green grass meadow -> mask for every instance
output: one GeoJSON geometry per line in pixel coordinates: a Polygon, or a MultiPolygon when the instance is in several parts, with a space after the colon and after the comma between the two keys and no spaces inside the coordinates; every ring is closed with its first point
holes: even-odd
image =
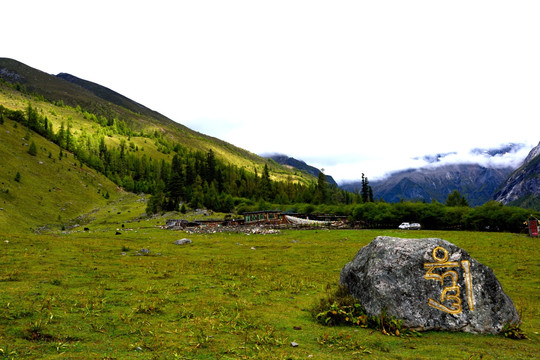
{"type": "Polygon", "coordinates": [[[58,232],[44,235],[24,234],[0,235],[0,359],[304,359],[537,359],[540,348],[539,265],[536,239],[510,233],[489,233],[380,230],[287,230],[278,234],[254,235],[231,233],[197,234],[159,229],[155,225],[164,224],[164,219],[125,223],[118,236],[115,230],[122,225],[106,221],[108,214],[104,213],[90,226],[90,231],[58,232]],[[513,341],[502,336],[439,332],[426,332],[422,336],[392,337],[371,329],[348,327],[326,327],[315,322],[308,310],[330,289],[337,286],[341,269],[360,248],[379,235],[406,237],[439,237],[452,242],[466,250],[479,261],[491,267],[522,315],[522,329],[530,339],[513,341]],[[174,245],[174,241],[186,237],[193,239],[191,245],[174,245]],[[138,255],[143,248],[151,251],[146,254],[138,255]]]}

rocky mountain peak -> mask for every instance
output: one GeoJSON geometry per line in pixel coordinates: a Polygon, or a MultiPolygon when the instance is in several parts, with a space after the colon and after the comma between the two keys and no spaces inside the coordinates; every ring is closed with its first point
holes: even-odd
{"type": "Polygon", "coordinates": [[[526,207],[536,208],[540,207],[540,143],[532,149],[520,167],[513,173],[510,176],[499,191],[494,196],[495,200],[507,204],[526,207]]]}

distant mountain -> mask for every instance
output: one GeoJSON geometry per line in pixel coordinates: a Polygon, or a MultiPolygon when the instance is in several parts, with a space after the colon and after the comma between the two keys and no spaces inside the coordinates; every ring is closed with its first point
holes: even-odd
{"type": "MultiPolygon", "coordinates": [[[[509,167],[494,169],[475,164],[457,164],[406,170],[392,173],[387,179],[369,182],[372,187],[375,199],[382,199],[388,202],[398,202],[402,200],[417,200],[429,202],[434,200],[444,203],[451,192],[457,190],[465,197],[471,206],[480,205],[492,199],[494,193],[506,179],[513,170],[509,167]]],[[[361,187],[360,182],[343,184],[341,188],[352,191],[361,187]]]]}
{"type": "MultiPolygon", "coordinates": [[[[449,194],[455,190],[465,197],[471,206],[481,205],[486,202],[493,199],[494,194],[498,191],[517,166],[513,160],[516,154],[524,149],[524,144],[509,143],[496,148],[485,149],[479,148],[473,149],[467,154],[452,152],[422,156],[416,159],[421,160],[429,164],[423,167],[398,171],[391,173],[384,179],[370,182],[375,199],[381,199],[388,202],[398,202],[402,200],[412,200],[445,202],[449,194]],[[458,158],[468,159],[466,163],[452,163],[452,159],[458,158]]],[[[343,183],[340,187],[345,190],[352,191],[361,188],[361,181],[343,183]]]]}
{"type": "Polygon", "coordinates": [[[532,149],[522,165],[515,171],[511,175],[505,182],[500,190],[495,194],[494,199],[505,204],[535,209],[540,211],[540,142],[536,147],[532,149]]]}
{"type": "MultiPolygon", "coordinates": [[[[312,166],[305,163],[304,161],[293,158],[286,155],[280,154],[267,155],[266,158],[274,160],[278,164],[298,169],[304,171],[317,177],[319,176],[320,170],[312,166]]],[[[329,184],[337,186],[337,184],[333,177],[329,175],[325,175],[326,179],[329,184]]]]}

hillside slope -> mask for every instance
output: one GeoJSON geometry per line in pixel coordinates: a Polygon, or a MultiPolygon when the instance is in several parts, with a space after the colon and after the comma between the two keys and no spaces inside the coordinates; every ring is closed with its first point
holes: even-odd
{"type": "MultiPolygon", "coordinates": [[[[77,108],[96,116],[125,123],[132,131],[150,134],[155,133],[173,143],[178,143],[190,150],[205,152],[212,150],[218,158],[227,163],[244,168],[248,171],[261,173],[265,165],[269,167],[272,177],[276,180],[290,179],[295,182],[306,183],[312,182],[316,178],[304,173],[297,174],[292,170],[271,162],[264,158],[219,139],[194,131],[164,116],[101,85],[67,74],[51,75],[31,67],[12,59],[0,58],[0,79],[11,84],[17,84],[22,93],[13,93],[5,85],[3,91],[5,95],[4,99],[0,98],[0,103],[13,110],[22,110],[26,108],[28,102],[40,109],[51,109],[51,103],[65,107],[77,108]],[[31,96],[38,93],[42,98],[31,96]]],[[[95,127],[91,120],[84,118],[77,123],[88,132],[95,132],[95,127]]],[[[67,118],[73,114],[59,119],[49,116],[57,129],[63,120],[67,124],[67,118]]],[[[58,108],[52,112],[59,113],[58,108]]],[[[119,139],[115,136],[117,144],[119,139]]]]}
{"type": "MultiPolygon", "coordinates": [[[[305,171],[314,176],[319,177],[320,170],[312,166],[305,163],[304,161],[293,158],[286,155],[277,154],[267,156],[267,158],[271,159],[280,164],[286,166],[292,167],[300,170],[305,171]]],[[[337,184],[333,177],[329,175],[325,175],[327,182],[332,185],[337,186],[337,184]]]]}
{"type": "Polygon", "coordinates": [[[80,215],[91,212],[118,198],[121,190],[104,176],[81,164],[70,153],[63,151],[60,159],[60,148],[46,139],[9,119],[4,118],[3,124],[0,124],[0,159],[1,164],[0,179],[0,226],[4,232],[25,232],[43,227],[58,229],[80,215]],[[36,155],[31,155],[28,151],[33,142],[36,147],[36,155]]]}
{"type": "Polygon", "coordinates": [[[531,208],[536,210],[540,210],[540,142],[536,147],[532,149],[527,157],[519,168],[511,174],[502,187],[494,196],[495,200],[510,205],[531,208]]]}

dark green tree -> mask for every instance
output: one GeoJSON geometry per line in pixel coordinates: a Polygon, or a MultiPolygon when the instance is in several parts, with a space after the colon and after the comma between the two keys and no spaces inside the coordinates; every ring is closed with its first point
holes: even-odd
{"type": "Polygon", "coordinates": [[[147,203],[146,211],[148,214],[152,214],[160,212],[164,210],[164,205],[165,201],[164,190],[163,192],[164,187],[163,183],[159,183],[156,188],[155,192],[150,197],[147,203]]]}
{"type": "Polygon", "coordinates": [[[66,135],[65,130],[64,123],[62,122],[59,130],[56,136],[56,142],[61,148],[65,148],[65,137],[66,135]]]}
{"type": "Polygon", "coordinates": [[[261,178],[259,182],[259,191],[260,195],[264,200],[269,201],[273,199],[273,195],[272,182],[270,178],[269,171],[267,164],[265,164],[261,178]]]}
{"type": "Polygon", "coordinates": [[[39,115],[36,109],[33,108],[30,103],[29,103],[26,109],[26,125],[30,128],[34,130],[37,130],[39,121],[39,115]]]}
{"type": "Polygon", "coordinates": [[[37,155],[37,149],[36,145],[34,141],[32,141],[30,145],[28,150],[28,154],[35,156],[37,155]]]}
{"type": "Polygon", "coordinates": [[[215,179],[216,179],[216,162],[215,155],[212,149],[210,149],[207,154],[206,159],[204,170],[203,179],[210,183],[215,179]]]}
{"type": "Polygon", "coordinates": [[[446,205],[449,206],[453,207],[460,206],[467,207],[469,206],[468,202],[465,197],[460,194],[458,190],[455,190],[447,196],[446,205]]]}
{"type": "Polygon", "coordinates": [[[166,192],[168,199],[167,209],[175,211],[179,210],[179,205],[185,194],[184,187],[184,178],[182,168],[183,168],[179,157],[176,153],[172,159],[171,168],[171,172],[169,180],[167,185],[166,192]]]}
{"type": "Polygon", "coordinates": [[[361,194],[362,200],[364,203],[369,202],[373,202],[373,192],[371,187],[369,184],[368,178],[362,173],[361,194]]]}
{"type": "Polygon", "coordinates": [[[319,171],[317,184],[315,190],[313,201],[316,204],[321,204],[325,203],[328,199],[328,183],[327,183],[325,174],[323,173],[324,169],[321,170],[323,171],[319,171]]]}
{"type": "Polygon", "coordinates": [[[193,194],[191,200],[191,207],[195,209],[200,208],[203,204],[204,200],[203,189],[203,182],[200,176],[198,175],[197,174],[193,188],[193,194]]]}
{"type": "Polygon", "coordinates": [[[20,182],[21,178],[21,176],[20,172],[17,172],[14,179],[16,182],[20,182]]]}

